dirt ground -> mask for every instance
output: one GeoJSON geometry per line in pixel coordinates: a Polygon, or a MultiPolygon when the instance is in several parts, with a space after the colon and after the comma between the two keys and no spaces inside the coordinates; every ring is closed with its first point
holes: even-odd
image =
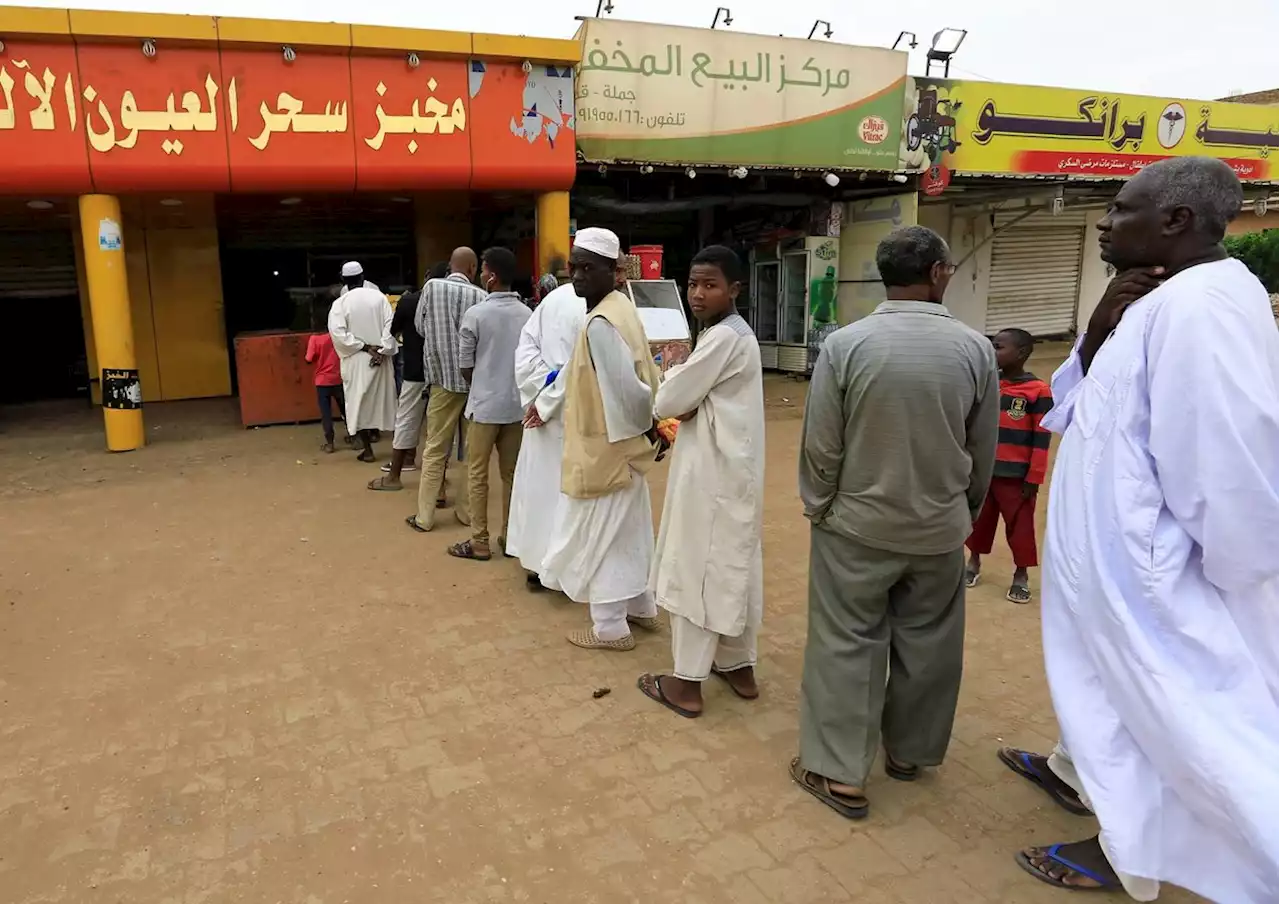
{"type": "MultiPolygon", "coordinates": [[[[0,900],[6,902],[283,902],[289,904],[468,902],[750,904],[1058,902],[1065,896],[1021,873],[1011,856],[1024,843],[1074,840],[1095,832],[1093,822],[1066,814],[999,764],[993,752],[1002,743],[1047,750],[1057,735],[1042,671],[1037,605],[1017,607],[1002,599],[1010,561],[999,545],[969,602],[966,674],[951,750],[945,766],[913,785],[873,777],[869,820],[848,823],[795,788],[785,770],[797,744],[797,703],[806,621],[807,532],[795,494],[795,464],[805,383],[774,376],[768,380],[768,499],[765,512],[766,614],[761,643],[762,699],[748,704],[713,681],[702,720],[685,721],[645,700],[634,687],[641,671],[670,667],[667,635],[645,636],[629,654],[581,652],[563,638],[588,620],[583,608],[550,595],[528,595],[515,562],[470,563],[447,558],[444,547],[466,535],[456,524],[422,536],[405,528],[414,493],[370,494],[363,486],[377,471],[346,454],[320,455],[318,426],[241,430],[234,401],[148,407],[149,448],[123,456],[102,454],[100,415],[79,409],[0,410],[0,900]]],[[[657,513],[664,487],[661,473],[652,486],[657,513]]]]}

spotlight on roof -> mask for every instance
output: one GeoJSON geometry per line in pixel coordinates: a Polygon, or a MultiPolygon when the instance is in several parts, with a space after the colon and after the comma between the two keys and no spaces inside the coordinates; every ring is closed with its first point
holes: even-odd
{"type": "Polygon", "coordinates": [[[825,26],[824,36],[828,39],[832,38],[834,33],[831,24],[825,20],[817,19],[814,23],[808,36],[808,39],[813,39],[814,35],[817,31],[819,26],[821,25],[825,26]]]}
{"type": "Polygon", "coordinates": [[[949,67],[951,59],[958,50],[967,35],[967,30],[947,27],[935,33],[932,39],[930,48],[926,54],[926,77],[930,76],[932,66],[935,62],[941,64],[943,68],[943,77],[949,77],[949,67]]]}

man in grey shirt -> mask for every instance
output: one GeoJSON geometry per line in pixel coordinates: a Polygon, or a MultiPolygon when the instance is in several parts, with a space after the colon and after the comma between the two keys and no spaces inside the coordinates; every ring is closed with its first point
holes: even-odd
{"type": "MultiPolygon", "coordinates": [[[[518,266],[514,254],[504,247],[491,247],[482,254],[480,285],[491,294],[462,314],[459,331],[458,361],[462,378],[470,385],[464,414],[467,419],[467,464],[473,538],[449,547],[451,556],[485,561],[491,558],[488,510],[490,459],[496,447],[503,490],[501,531],[505,532],[509,515],[512,487],[522,438],[524,414],[515,377],[515,356],[520,333],[532,313],[511,287],[518,266]]],[[[499,545],[505,547],[505,535],[499,535],[499,545]]]]}
{"type": "Polygon", "coordinates": [[[964,543],[988,491],[997,441],[999,406],[998,372],[991,342],[951,317],[941,301],[954,269],[945,240],[926,227],[912,226],[897,229],[879,244],[875,259],[889,299],[868,316],[828,336],[816,364],[806,406],[799,474],[800,494],[811,529],[809,621],[802,690],[800,756],[791,763],[792,777],[807,791],[850,819],[867,815],[864,788],[883,733],[886,773],[897,780],[914,781],[921,768],[941,764],[948,745],[961,679],[964,631],[964,543]]]}

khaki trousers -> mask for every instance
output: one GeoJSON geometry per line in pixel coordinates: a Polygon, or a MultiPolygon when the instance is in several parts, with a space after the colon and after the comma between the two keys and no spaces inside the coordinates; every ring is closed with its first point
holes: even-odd
{"type": "MultiPolygon", "coordinates": [[[[430,389],[426,413],[426,431],[421,457],[421,470],[416,521],[420,527],[430,530],[435,525],[437,497],[442,489],[448,461],[453,449],[454,441],[460,422],[463,426],[465,443],[465,421],[463,417],[468,394],[452,392],[434,384],[430,389]]],[[[464,476],[459,482],[459,488],[456,494],[455,511],[462,523],[469,523],[468,482],[464,476]]]]}
{"type": "Polygon", "coordinates": [[[487,424],[468,419],[466,438],[466,450],[473,544],[488,544],[490,539],[488,511],[490,462],[493,450],[497,449],[502,487],[502,519],[498,535],[504,537],[509,516],[513,482],[523,434],[523,424],[519,422],[508,424],[487,424]]]}

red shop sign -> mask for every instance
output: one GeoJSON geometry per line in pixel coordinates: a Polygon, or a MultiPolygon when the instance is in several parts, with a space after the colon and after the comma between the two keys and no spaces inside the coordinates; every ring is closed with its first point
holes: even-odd
{"type": "Polygon", "coordinates": [[[81,105],[89,146],[90,167],[95,187],[101,192],[164,190],[227,191],[230,187],[219,59],[217,48],[160,47],[154,57],[144,56],[136,45],[87,45],[77,47],[81,83],[81,105]]]}
{"type": "Polygon", "coordinates": [[[347,54],[299,51],[293,62],[286,62],[279,51],[222,50],[221,58],[231,174],[231,189],[237,191],[352,191],[356,180],[350,74],[347,54]]]}
{"type": "Polygon", "coordinates": [[[352,55],[350,62],[354,127],[357,189],[362,190],[423,190],[467,187],[471,171],[471,113],[468,103],[467,62],[460,60],[423,59],[417,68],[410,66],[403,57],[352,55]]]}
{"type": "Polygon", "coordinates": [[[77,101],[78,85],[75,49],[71,44],[24,42],[5,39],[0,59],[0,162],[0,192],[26,192],[34,190],[56,194],[77,194],[92,190],[84,134],[77,101]]]}
{"type": "Polygon", "coordinates": [[[573,184],[576,168],[574,120],[574,80],[572,68],[535,64],[527,74],[519,64],[472,60],[468,62],[470,105],[472,120],[472,188],[479,190],[567,190],[573,184]]]}

